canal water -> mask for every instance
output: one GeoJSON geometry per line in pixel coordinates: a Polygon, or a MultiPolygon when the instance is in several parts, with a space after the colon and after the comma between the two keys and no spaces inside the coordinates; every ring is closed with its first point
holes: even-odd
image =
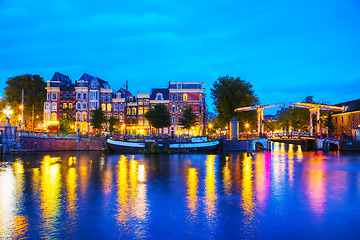
{"type": "Polygon", "coordinates": [[[0,239],[37,239],[41,238],[58,239],[254,239],[360,239],[360,153],[318,152],[302,152],[300,148],[277,144],[272,152],[256,152],[253,157],[239,151],[222,155],[130,155],[108,154],[100,152],[57,152],[22,155],[7,155],[0,164],[0,239]]]}

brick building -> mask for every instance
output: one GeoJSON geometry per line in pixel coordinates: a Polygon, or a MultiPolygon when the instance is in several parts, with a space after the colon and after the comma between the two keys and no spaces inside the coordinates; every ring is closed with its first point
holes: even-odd
{"type": "MultiPolygon", "coordinates": [[[[185,105],[191,105],[195,114],[197,115],[197,126],[189,132],[193,135],[202,135],[204,127],[204,119],[206,107],[203,83],[199,82],[169,82],[168,88],[153,88],[150,94],[138,94],[134,96],[128,91],[122,88],[114,93],[108,82],[85,73],[73,84],[68,76],[55,72],[54,76],[47,82],[47,100],[44,104],[44,123],[48,126],[52,125],[56,126],[61,118],[72,118],[74,121],[74,130],[79,129],[81,133],[92,133],[93,131],[89,123],[91,116],[91,111],[99,107],[103,110],[107,118],[113,117],[119,120],[115,127],[118,132],[124,133],[126,129],[127,134],[138,134],[147,135],[155,132],[144,117],[145,114],[153,105],[161,103],[167,106],[171,115],[171,126],[167,128],[162,129],[162,134],[177,135],[181,135],[185,133],[179,124],[179,119],[182,114],[182,110],[185,105]]],[[[106,131],[107,127],[102,130],[106,131]]]]}
{"type": "Polygon", "coordinates": [[[348,136],[359,136],[358,131],[359,131],[360,123],[360,99],[355,100],[351,101],[336,104],[336,106],[348,106],[347,110],[345,112],[335,113],[332,114],[333,120],[335,127],[335,135],[340,136],[344,134],[348,136]]]}

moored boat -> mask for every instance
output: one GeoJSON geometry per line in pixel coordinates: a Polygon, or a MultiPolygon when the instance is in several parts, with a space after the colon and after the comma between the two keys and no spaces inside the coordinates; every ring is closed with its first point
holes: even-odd
{"type": "Polygon", "coordinates": [[[122,141],[109,139],[105,142],[107,142],[109,149],[116,152],[125,153],[137,153],[141,150],[145,150],[145,142],[138,142],[122,141]]]}
{"type": "Polygon", "coordinates": [[[209,153],[216,152],[219,148],[220,144],[218,140],[214,141],[207,141],[207,137],[195,137],[188,141],[183,140],[179,141],[170,140],[148,141],[124,141],[114,140],[108,139],[107,142],[109,149],[115,152],[124,153],[138,153],[142,150],[151,149],[151,145],[157,141],[159,149],[164,150],[168,150],[178,152],[201,153],[209,153]]]}

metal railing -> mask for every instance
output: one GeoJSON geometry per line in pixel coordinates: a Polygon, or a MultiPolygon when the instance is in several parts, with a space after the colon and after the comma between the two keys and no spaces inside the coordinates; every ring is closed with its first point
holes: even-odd
{"type": "Polygon", "coordinates": [[[62,133],[44,132],[26,131],[19,131],[19,136],[39,137],[48,138],[62,138],[71,139],[75,139],[77,138],[77,134],[75,133],[62,133]]]}
{"type": "Polygon", "coordinates": [[[310,133],[306,132],[290,131],[282,131],[278,132],[273,132],[267,133],[267,137],[270,138],[281,138],[285,137],[289,138],[298,137],[296,138],[305,137],[314,137],[314,135],[310,133]]]}

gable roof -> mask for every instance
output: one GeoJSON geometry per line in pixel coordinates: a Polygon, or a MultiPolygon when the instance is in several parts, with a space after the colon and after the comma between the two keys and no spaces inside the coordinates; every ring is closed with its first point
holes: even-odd
{"type": "Polygon", "coordinates": [[[360,99],[356,99],[358,100],[354,100],[341,103],[337,104],[335,104],[335,106],[339,106],[340,107],[344,106],[348,106],[347,110],[343,112],[335,113],[333,115],[344,113],[348,113],[353,112],[360,111],[360,99]]]}
{"type": "Polygon", "coordinates": [[[167,88],[154,88],[151,90],[150,99],[151,100],[156,100],[156,96],[159,92],[160,93],[163,95],[163,100],[169,100],[169,89],[167,88]]]}
{"type": "Polygon", "coordinates": [[[79,81],[80,80],[88,81],[89,85],[92,80],[97,80],[97,81],[101,87],[102,88],[106,89],[110,89],[110,86],[108,82],[101,79],[97,77],[94,77],[86,73],[85,73],[80,77],[79,81]]]}
{"type": "Polygon", "coordinates": [[[132,97],[133,95],[128,91],[122,88],[121,88],[114,94],[119,93],[121,93],[121,97],[124,97],[125,94],[127,97],[132,97]]]}
{"type": "Polygon", "coordinates": [[[69,76],[62,74],[58,72],[55,72],[52,78],[51,77],[51,81],[69,82],[71,81],[69,77],[69,76]]]}

